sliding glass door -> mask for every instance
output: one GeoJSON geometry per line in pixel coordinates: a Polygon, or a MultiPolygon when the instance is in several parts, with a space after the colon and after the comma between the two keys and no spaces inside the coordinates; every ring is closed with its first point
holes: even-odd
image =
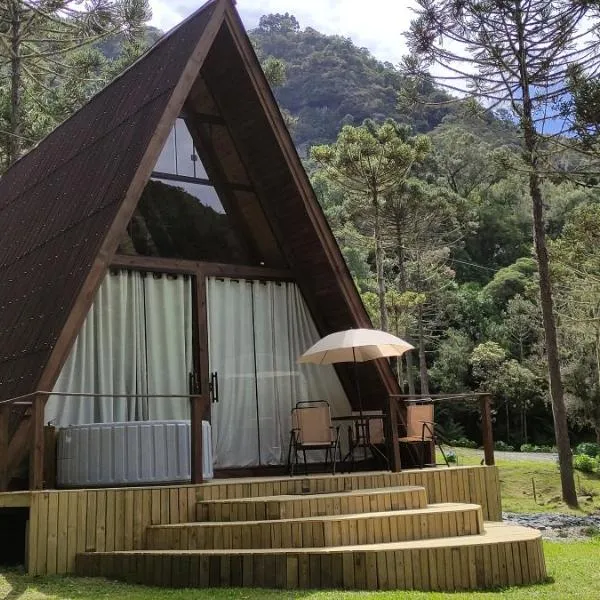
{"type": "Polygon", "coordinates": [[[210,369],[218,378],[218,402],[212,404],[213,448],[216,468],[281,464],[285,462],[291,424],[290,412],[297,401],[323,399],[329,401],[334,414],[346,414],[350,409],[347,398],[332,366],[297,365],[297,357],[320,337],[295,283],[210,277],[207,281],[210,369]]]}

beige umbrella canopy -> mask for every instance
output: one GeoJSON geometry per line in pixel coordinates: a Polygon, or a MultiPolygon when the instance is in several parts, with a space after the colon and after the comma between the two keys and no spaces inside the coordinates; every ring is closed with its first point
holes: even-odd
{"type": "Polygon", "coordinates": [[[363,362],[376,359],[403,355],[406,351],[414,349],[412,345],[398,337],[380,330],[370,329],[352,329],[331,334],[323,338],[306,351],[298,360],[299,363],[329,364],[343,362],[363,362]]]}

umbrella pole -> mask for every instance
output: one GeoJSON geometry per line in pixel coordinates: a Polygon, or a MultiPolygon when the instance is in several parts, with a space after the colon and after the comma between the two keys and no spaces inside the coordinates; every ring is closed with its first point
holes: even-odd
{"type": "Polygon", "coordinates": [[[360,434],[363,438],[364,456],[365,462],[368,458],[368,450],[367,445],[369,445],[368,432],[364,418],[362,402],[358,372],[358,362],[356,361],[355,348],[353,348],[354,373],[359,407],[359,426],[360,434]]]}

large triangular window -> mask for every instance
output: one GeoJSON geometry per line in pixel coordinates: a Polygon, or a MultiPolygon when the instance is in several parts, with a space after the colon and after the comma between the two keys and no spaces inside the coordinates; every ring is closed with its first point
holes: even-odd
{"type": "Polygon", "coordinates": [[[127,229],[127,235],[120,245],[119,253],[124,254],[243,264],[251,264],[246,245],[233,226],[197,152],[191,135],[183,118],[178,118],[171,131],[127,229]]]}

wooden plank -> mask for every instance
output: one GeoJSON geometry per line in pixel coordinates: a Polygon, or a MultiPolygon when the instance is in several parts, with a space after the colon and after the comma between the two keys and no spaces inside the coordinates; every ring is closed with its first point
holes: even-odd
{"type": "Polygon", "coordinates": [[[125,490],[117,490],[115,493],[115,550],[123,550],[126,548],[125,543],[125,513],[126,515],[125,506],[125,490]]]}
{"type": "Polygon", "coordinates": [[[38,554],[39,532],[39,510],[40,510],[38,494],[33,494],[30,500],[29,520],[27,526],[27,548],[26,567],[28,575],[34,576],[41,574],[38,568],[38,554]]]}
{"type": "Polygon", "coordinates": [[[135,510],[134,501],[134,490],[130,489],[126,489],[124,492],[124,515],[122,523],[123,529],[123,549],[132,551],[134,542],[134,514],[135,510]]]}
{"type": "Polygon", "coordinates": [[[96,551],[101,552],[105,550],[106,546],[106,490],[98,490],[96,493],[96,521],[95,525],[96,529],[96,551]]]}
{"type": "Polygon", "coordinates": [[[115,532],[116,526],[120,526],[120,524],[117,525],[115,521],[116,501],[116,494],[115,490],[106,490],[106,516],[105,539],[105,548],[108,553],[115,549],[115,532]]]}
{"type": "MultiPolygon", "coordinates": [[[[31,425],[30,467],[30,489],[35,490],[39,490],[44,488],[44,469],[45,455],[44,432],[44,412],[46,397],[39,395],[33,398],[30,421],[31,425]]],[[[41,389],[51,389],[42,387],[41,389]]]]}
{"type": "Polygon", "coordinates": [[[0,404],[0,493],[8,489],[9,477],[8,467],[9,435],[9,407],[5,404],[0,404]]]}
{"type": "Polygon", "coordinates": [[[47,553],[46,574],[57,574],[57,555],[58,533],[58,526],[59,516],[58,512],[59,506],[59,497],[60,493],[56,492],[49,492],[48,497],[48,510],[47,517],[48,521],[47,532],[47,553]]]}
{"type": "Polygon", "coordinates": [[[65,574],[67,571],[68,555],[68,540],[69,518],[69,496],[73,493],[69,492],[58,492],[58,513],[57,518],[58,522],[57,539],[57,551],[56,572],[59,574],[65,574]]]}

